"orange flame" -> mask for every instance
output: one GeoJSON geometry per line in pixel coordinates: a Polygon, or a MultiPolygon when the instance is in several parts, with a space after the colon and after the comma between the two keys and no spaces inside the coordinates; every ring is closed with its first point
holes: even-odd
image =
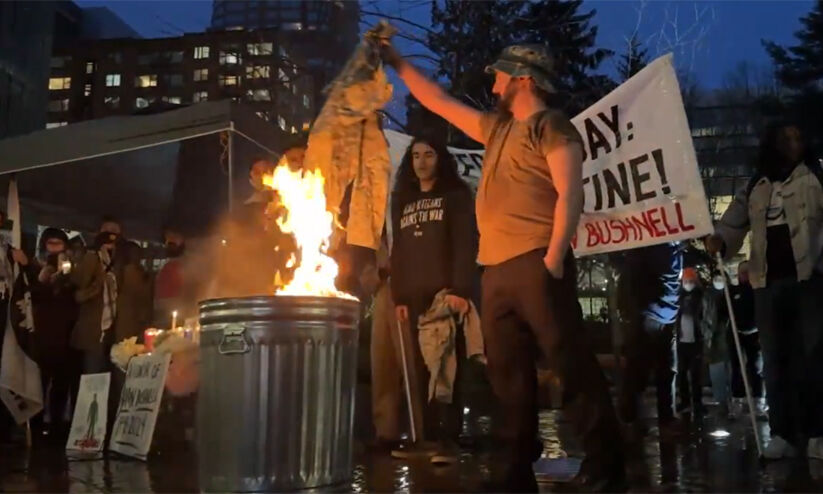
{"type": "MultiPolygon", "coordinates": [[[[343,297],[353,298],[335,287],[335,280],[338,274],[338,267],[335,261],[327,255],[333,229],[334,215],[327,210],[324,189],[324,178],[320,171],[293,170],[285,163],[276,167],[272,175],[263,176],[264,185],[276,191],[286,212],[277,219],[277,224],[284,233],[293,234],[300,252],[301,260],[295,271],[293,280],[287,285],[276,291],[276,295],[343,297]]],[[[288,262],[289,268],[298,262],[293,256],[288,262]]]]}

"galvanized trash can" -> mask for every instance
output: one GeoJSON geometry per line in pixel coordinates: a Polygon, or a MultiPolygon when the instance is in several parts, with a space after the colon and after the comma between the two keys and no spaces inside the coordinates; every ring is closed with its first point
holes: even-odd
{"type": "Polygon", "coordinates": [[[200,490],[226,492],[291,491],[332,485],[350,480],[352,473],[352,438],[357,360],[359,304],[356,300],[325,297],[263,296],[208,300],[200,303],[201,375],[197,415],[197,439],[200,490]]]}

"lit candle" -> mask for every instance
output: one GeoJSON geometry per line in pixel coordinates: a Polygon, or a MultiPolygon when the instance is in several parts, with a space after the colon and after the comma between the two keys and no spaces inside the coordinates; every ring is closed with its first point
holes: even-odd
{"type": "Polygon", "coordinates": [[[176,329],[177,325],[177,319],[178,313],[176,310],[172,312],[172,323],[171,330],[173,331],[176,329]]]}
{"type": "Polygon", "coordinates": [[[144,346],[148,352],[153,352],[153,343],[155,338],[158,333],[157,329],[151,328],[144,330],[144,346]]]}
{"type": "Polygon", "coordinates": [[[70,273],[71,269],[71,262],[67,261],[66,261],[61,264],[61,270],[64,275],[68,275],[70,273]]]}

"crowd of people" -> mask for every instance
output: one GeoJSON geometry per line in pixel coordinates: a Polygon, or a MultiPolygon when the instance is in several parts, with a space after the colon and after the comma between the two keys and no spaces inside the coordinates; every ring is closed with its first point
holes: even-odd
{"type": "Polygon", "coordinates": [[[451,352],[463,353],[473,342],[468,314],[479,307],[487,373],[498,409],[494,420],[496,487],[510,491],[536,491],[532,464],[543,452],[537,429],[537,360],[544,357],[562,383],[565,414],[581,440],[586,456],[575,483],[588,492],[625,490],[626,444],[639,441],[646,433],[641,398],[653,374],[661,442],[685,437],[690,421],[707,414],[704,384],[709,384],[720,413],[734,419],[747,415],[747,386],[753,398],[750,413],[769,421],[772,433],[763,455],[773,460],[805,453],[811,458],[823,459],[823,371],[823,319],[819,315],[823,276],[823,170],[794,123],[774,123],[763,134],[755,176],[735,198],[710,237],[702,239],[706,260],[684,260],[685,243],[668,243],[617,253],[610,259],[619,272],[617,304],[623,343],[624,368],[615,408],[607,382],[586,337],[576,291],[575,267],[569,245],[582,209],[581,138],[567,118],[547,106],[554,73],[551,55],[540,46],[510,46],[488,70],[496,77],[492,91],[501,103],[496,111],[482,114],[450,96],[405,60],[386,39],[382,58],[395,70],[417,100],[485,147],[483,173],[474,205],[450,155],[437,136],[415,136],[398,170],[392,197],[390,255],[382,260],[372,333],[373,410],[378,449],[399,457],[417,453],[442,459],[457,449],[453,416],[460,416],[459,398],[438,399],[430,390],[444,379],[457,385],[456,373],[442,374],[451,352]],[[456,320],[432,347],[427,316],[444,302],[456,320]],[[738,264],[735,282],[715,256],[734,259],[748,233],[751,237],[751,258],[738,264]],[[402,434],[404,413],[415,431],[415,446],[402,434]],[[479,280],[482,287],[480,297],[474,292],[479,280]]]}

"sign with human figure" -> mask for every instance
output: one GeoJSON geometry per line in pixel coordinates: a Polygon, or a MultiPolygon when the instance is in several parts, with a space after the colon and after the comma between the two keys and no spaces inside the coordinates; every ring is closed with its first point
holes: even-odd
{"type": "Polygon", "coordinates": [[[80,385],[69,436],[66,446],[66,450],[84,453],[98,453],[102,451],[107,428],[107,421],[108,401],[111,377],[109,373],[81,375],[80,385]]]}

